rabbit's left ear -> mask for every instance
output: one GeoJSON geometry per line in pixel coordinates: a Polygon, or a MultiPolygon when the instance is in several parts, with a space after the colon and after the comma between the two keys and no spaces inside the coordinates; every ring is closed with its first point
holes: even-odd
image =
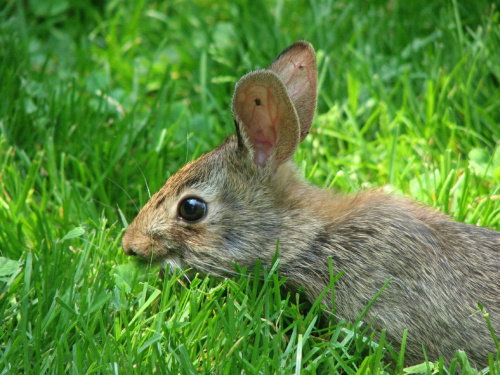
{"type": "Polygon", "coordinates": [[[249,151],[256,165],[260,167],[269,166],[270,170],[275,170],[279,165],[291,158],[298,145],[309,132],[314,115],[316,104],[317,74],[315,53],[311,45],[303,40],[291,45],[280,54],[267,70],[259,70],[243,76],[236,85],[232,103],[232,108],[238,135],[238,143],[249,151]]]}
{"type": "Polygon", "coordinates": [[[298,115],[283,83],[276,73],[270,70],[258,70],[245,75],[240,79],[236,85],[232,103],[232,109],[237,131],[239,145],[245,149],[258,167],[267,168],[271,171],[275,171],[279,165],[291,158],[299,143],[300,128],[298,115]]]}
{"type": "Polygon", "coordinates": [[[298,41],[287,48],[278,56],[268,68],[269,69],[275,71],[284,83],[298,115],[300,122],[300,142],[304,139],[309,132],[311,127],[316,107],[317,97],[317,68],[315,52],[311,44],[305,41],[298,41]]]}

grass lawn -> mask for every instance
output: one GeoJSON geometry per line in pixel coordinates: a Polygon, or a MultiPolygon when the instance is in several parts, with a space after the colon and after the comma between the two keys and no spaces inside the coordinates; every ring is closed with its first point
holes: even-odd
{"type": "MultiPolygon", "coordinates": [[[[500,10],[493,0],[459,1],[266,0],[228,2],[197,0],[79,1],[7,0],[0,7],[0,374],[127,374],[254,373],[350,374],[409,373],[420,369],[405,369],[404,355],[385,356],[384,337],[377,343],[359,334],[367,325],[325,319],[320,303],[309,304],[298,294],[284,292],[277,267],[261,270],[261,283],[245,274],[227,281],[199,275],[187,285],[179,272],[160,280],[157,268],[144,268],[125,256],[121,248],[121,234],[137,212],[178,168],[218,145],[234,128],[229,107],[235,81],[249,70],[267,66],[278,53],[293,41],[304,39],[312,43],[318,54],[319,102],[311,135],[301,144],[295,158],[306,178],[316,185],[349,192],[380,187],[417,199],[463,222],[500,229],[500,10]]],[[[422,372],[474,374],[463,352],[447,367],[440,363],[423,364],[422,372]]],[[[500,374],[492,354],[490,368],[482,373],[500,374]]]]}

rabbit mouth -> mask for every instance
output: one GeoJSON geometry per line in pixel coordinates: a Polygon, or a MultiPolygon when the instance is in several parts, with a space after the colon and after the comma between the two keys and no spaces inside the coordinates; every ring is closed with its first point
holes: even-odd
{"type": "MultiPolygon", "coordinates": [[[[159,261],[160,268],[159,275],[162,280],[165,276],[167,268],[170,275],[175,274],[173,273],[177,270],[183,271],[190,267],[181,257],[180,255],[168,248],[170,254],[159,261]]],[[[186,274],[184,277],[187,278],[186,274]]]]}
{"type": "Polygon", "coordinates": [[[178,248],[167,246],[163,246],[167,253],[157,259],[156,263],[160,265],[159,275],[163,279],[166,275],[167,268],[169,270],[169,274],[173,275],[176,270],[183,272],[183,278],[189,281],[197,274],[204,276],[209,275],[219,278],[224,278],[237,276],[241,274],[232,270],[225,268],[218,258],[211,256],[207,253],[200,253],[198,254],[191,252],[185,250],[181,252],[178,248]]]}
{"type": "Polygon", "coordinates": [[[182,269],[180,270],[186,269],[185,264],[182,260],[179,255],[175,254],[173,254],[161,260],[160,265],[160,267],[165,271],[170,264],[170,272],[172,272],[176,269],[182,269]]]}

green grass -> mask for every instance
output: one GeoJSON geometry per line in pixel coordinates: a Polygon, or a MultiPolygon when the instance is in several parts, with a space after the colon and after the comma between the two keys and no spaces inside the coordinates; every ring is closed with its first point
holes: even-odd
{"type": "MultiPolygon", "coordinates": [[[[288,43],[305,38],[317,49],[320,78],[318,110],[312,133],[301,146],[295,158],[307,178],[317,185],[348,191],[385,186],[396,194],[408,195],[451,215],[456,220],[500,229],[500,12],[492,1],[305,1],[142,1],[130,2],[81,0],[76,6],[67,0],[29,1],[11,0],[0,6],[0,374],[184,373],[305,373],[403,373],[404,359],[395,357],[390,368],[383,356],[383,337],[378,345],[353,334],[365,328],[326,320],[319,304],[309,305],[298,295],[282,291],[278,268],[261,271],[262,283],[244,275],[228,281],[199,276],[188,286],[178,273],[161,281],[156,270],[138,267],[122,254],[120,239],[123,230],[148,198],[179,167],[219,144],[233,129],[229,105],[235,81],[248,70],[266,66],[288,43]]],[[[438,363],[435,370],[453,373],[458,366],[467,369],[467,359],[461,353],[448,369],[438,363]]],[[[500,369],[490,366],[490,374],[500,374],[500,369]]]]}

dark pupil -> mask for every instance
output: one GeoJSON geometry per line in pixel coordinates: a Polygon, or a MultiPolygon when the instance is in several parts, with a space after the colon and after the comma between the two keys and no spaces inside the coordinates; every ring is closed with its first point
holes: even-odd
{"type": "Polygon", "coordinates": [[[179,213],[180,217],[187,221],[196,221],[202,218],[206,213],[206,203],[196,198],[188,198],[181,202],[179,209],[179,213]]]}

